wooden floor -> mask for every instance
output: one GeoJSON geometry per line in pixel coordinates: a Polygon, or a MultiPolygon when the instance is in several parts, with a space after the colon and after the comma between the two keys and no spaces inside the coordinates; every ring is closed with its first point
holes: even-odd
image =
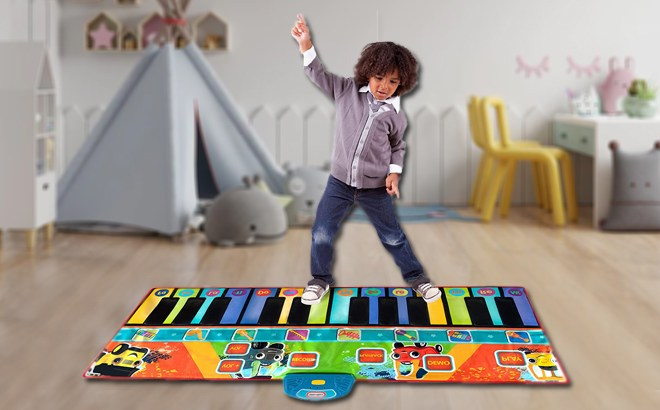
{"type": "MultiPolygon", "coordinates": [[[[328,408],[369,409],[647,409],[660,407],[660,234],[612,234],[593,230],[584,209],[580,224],[556,229],[548,216],[533,208],[515,208],[508,220],[496,219],[490,224],[457,221],[407,224],[404,229],[431,277],[440,285],[520,285],[527,288],[535,308],[572,382],[571,386],[534,386],[377,383],[358,383],[348,399],[325,404],[328,408]]],[[[303,286],[308,279],[309,229],[291,229],[282,241],[271,245],[226,249],[207,246],[198,234],[174,242],[166,238],[57,233],[52,245],[39,245],[33,253],[26,250],[23,237],[16,232],[5,233],[0,252],[0,392],[3,409],[231,409],[302,408],[310,405],[285,397],[281,382],[120,382],[84,380],[81,375],[149,288],[163,286],[190,287],[215,286],[303,286]]],[[[339,286],[401,286],[403,282],[395,265],[383,249],[369,223],[348,222],[338,242],[335,275],[339,286]]]]}

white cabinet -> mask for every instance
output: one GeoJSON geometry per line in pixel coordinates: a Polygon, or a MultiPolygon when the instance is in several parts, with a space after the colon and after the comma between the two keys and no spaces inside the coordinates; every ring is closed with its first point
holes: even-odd
{"type": "Polygon", "coordinates": [[[56,172],[55,168],[56,136],[56,91],[48,55],[43,44],[30,42],[0,42],[0,55],[3,62],[0,66],[0,230],[25,230],[27,235],[28,246],[34,247],[38,228],[45,228],[45,235],[50,241],[53,233],[53,225],[56,215],[56,172]]]}
{"type": "Polygon", "coordinates": [[[660,140],[660,117],[644,119],[621,116],[607,116],[585,117],[563,114],[555,115],[553,141],[557,145],[573,152],[591,157],[593,161],[593,208],[592,223],[594,228],[598,228],[601,220],[607,216],[611,199],[612,183],[612,156],[609,146],[610,142],[617,141],[622,151],[635,152],[644,152],[652,149],[656,140],[660,140]]]}

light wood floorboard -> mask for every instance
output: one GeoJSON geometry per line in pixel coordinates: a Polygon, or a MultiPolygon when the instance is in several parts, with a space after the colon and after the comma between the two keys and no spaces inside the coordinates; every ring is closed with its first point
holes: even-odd
{"type": "MultiPolygon", "coordinates": [[[[660,409],[660,233],[616,234],[594,231],[584,210],[579,224],[563,228],[552,227],[550,216],[534,208],[515,208],[507,219],[496,218],[489,224],[457,221],[407,224],[403,227],[431,277],[440,285],[519,285],[527,288],[537,313],[572,382],[571,386],[434,385],[358,383],[349,399],[323,405],[328,408],[357,409],[623,409],[660,409]]],[[[199,234],[176,241],[160,237],[97,235],[58,232],[50,245],[39,244],[33,252],[27,251],[23,235],[5,232],[0,249],[0,392],[3,409],[222,409],[307,408],[310,404],[286,398],[280,382],[119,382],[83,380],[82,373],[150,288],[164,286],[186,287],[221,286],[226,287],[303,286],[308,279],[310,230],[292,228],[279,243],[230,249],[207,246],[199,234]]],[[[368,223],[347,222],[337,244],[337,255],[334,272],[339,286],[402,286],[400,274],[368,223]]]]}

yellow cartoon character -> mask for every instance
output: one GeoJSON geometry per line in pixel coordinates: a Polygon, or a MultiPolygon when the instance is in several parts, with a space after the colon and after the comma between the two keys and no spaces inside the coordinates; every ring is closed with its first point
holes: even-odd
{"type": "Polygon", "coordinates": [[[530,372],[536,379],[541,381],[564,380],[564,378],[557,364],[557,361],[551,352],[540,352],[527,349],[521,349],[525,354],[528,364],[528,368],[530,372]]]}
{"type": "Polygon", "coordinates": [[[129,377],[144,368],[144,364],[143,357],[149,353],[149,348],[130,346],[132,345],[126,343],[120,343],[113,348],[110,352],[103,351],[87,372],[87,376],[110,376],[129,377]]]}

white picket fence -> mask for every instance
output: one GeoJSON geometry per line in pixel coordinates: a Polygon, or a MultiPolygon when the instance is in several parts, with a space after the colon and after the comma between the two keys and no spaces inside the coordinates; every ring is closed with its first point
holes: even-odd
{"type": "MultiPolygon", "coordinates": [[[[407,152],[401,189],[402,204],[442,204],[452,206],[463,206],[468,203],[472,184],[480,158],[480,150],[472,143],[465,107],[457,105],[440,110],[427,106],[408,114],[409,126],[406,138],[407,152]]],[[[330,159],[334,129],[334,111],[319,107],[312,107],[304,110],[291,106],[276,111],[266,106],[260,106],[248,115],[249,121],[279,165],[288,162],[299,165],[325,165],[330,159]]],[[[62,112],[64,141],[60,153],[60,173],[67,166],[104,111],[104,107],[98,106],[83,110],[76,106],[68,106],[62,112]]],[[[508,112],[512,138],[534,140],[547,144],[551,144],[552,130],[552,116],[535,107],[521,112],[509,107],[508,112]]],[[[577,155],[574,160],[579,203],[591,203],[591,159],[577,155]]],[[[513,197],[514,205],[534,203],[533,189],[529,165],[519,166],[513,197]]]]}

